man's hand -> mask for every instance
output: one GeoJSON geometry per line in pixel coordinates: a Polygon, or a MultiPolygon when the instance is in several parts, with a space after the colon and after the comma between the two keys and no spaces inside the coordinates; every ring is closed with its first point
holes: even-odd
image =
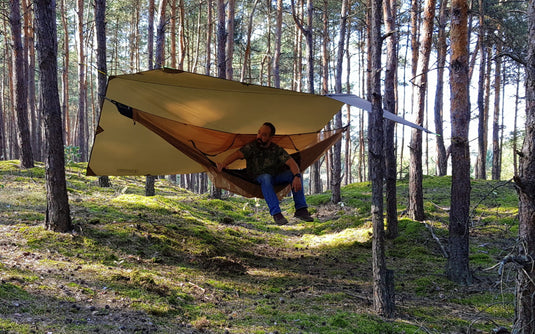
{"type": "Polygon", "coordinates": [[[219,172],[221,172],[226,166],[222,163],[216,163],[218,173],[219,172]]]}

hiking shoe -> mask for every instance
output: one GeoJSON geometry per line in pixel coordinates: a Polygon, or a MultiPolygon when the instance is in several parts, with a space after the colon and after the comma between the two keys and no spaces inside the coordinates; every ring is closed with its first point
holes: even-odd
{"type": "Polygon", "coordinates": [[[307,222],[313,222],[314,220],[311,216],[306,207],[296,210],[294,217],[307,222]]]}
{"type": "Polygon", "coordinates": [[[281,214],[283,213],[278,213],[274,215],[273,214],[273,218],[276,224],[279,225],[283,225],[288,224],[288,220],[281,214]]]}

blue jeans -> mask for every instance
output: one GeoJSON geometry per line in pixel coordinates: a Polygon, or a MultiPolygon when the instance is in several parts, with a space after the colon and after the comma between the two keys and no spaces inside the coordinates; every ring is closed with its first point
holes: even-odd
{"type": "MultiPolygon", "coordinates": [[[[274,190],[274,186],[282,184],[291,184],[293,180],[293,176],[292,171],[288,170],[280,174],[273,176],[269,174],[261,174],[255,179],[260,183],[262,192],[269,209],[272,216],[276,214],[281,212],[279,204],[279,200],[274,190]]],[[[303,185],[302,185],[301,190],[296,193],[292,188],[292,193],[296,211],[297,210],[303,208],[307,208],[307,205],[304,194],[303,185]]],[[[302,178],[300,183],[302,184],[302,178]]]]}

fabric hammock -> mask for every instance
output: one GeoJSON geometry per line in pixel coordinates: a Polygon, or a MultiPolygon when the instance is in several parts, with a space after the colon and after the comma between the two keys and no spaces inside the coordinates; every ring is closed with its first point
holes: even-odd
{"type": "MultiPolygon", "coordinates": [[[[230,164],[228,172],[218,173],[213,166],[246,143],[253,140],[259,127],[266,121],[273,123],[277,129],[277,136],[274,141],[283,147],[299,161],[302,170],[309,166],[340,138],[345,128],[326,132],[321,131],[347,100],[360,108],[370,111],[367,102],[353,95],[324,96],[249,84],[171,69],[159,69],[110,77],[93,144],[86,174],[95,176],[104,175],[165,175],[207,172],[216,186],[249,197],[262,197],[259,186],[249,180],[239,171],[245,167],[243,160],[230,164]]],[[[279,192],[279,196],[288,191],[287,187],[279,192]]]]}
{"type": "MultiPolygon", "coordinates": [[[[216,163],[221,162],[228,156],[246,144],[256,139],[256,134],[236,134],[199,127],[171,120],[135,109],[113,101],[117,106],[119,111],[122,115],[132,119],[136,123],[149,129],[192,160],[204,167],[215,186],[246,197],[263,198],[261,190],[257,182],[251,179],[245,172],[245,160],[237,160],[220,173],[216,169],[216,163]]],[[[301,170],[305,170],[318,159],[335,143],[340,139],[347,127],[341,129],[302,134],[284,135],[277,135],[273,136],[273,142],[282,147],[298,162],[301,170]]],[[[276,188],[279,197],[283,197],[291,190],[289,184],[276,188]]],[[[92,169],[88,166],[88,174],[95,175],[92,169]]]]}
{"type": "MultiPolygon", "coordinates": [[[[341,137],[343,129],[326,132],[320,132],[344,103],[323,96],[248,84],[181,71],[166,69],[159,69],[139,73],[116,76],[109,79],[87,170],[87,175],[163,175],[208,172],[215,186],[249,197],[262,197],[260,187],[241,175],[239,170],[245,167],[244,161],[238,161],[228,166],[229,170],[223,173],[216,172],[214,165],[246,143],[253,140],[259,127],[268,120],[276,126],[278,136],[273,140],[292,154],[298,153],[302,170],[314,162],[341,137]],[[122,105],[119,113],[116,104],[122,105]]],[[[288,191],[289,187],[278,192],[279,196],[288,191]]]]}

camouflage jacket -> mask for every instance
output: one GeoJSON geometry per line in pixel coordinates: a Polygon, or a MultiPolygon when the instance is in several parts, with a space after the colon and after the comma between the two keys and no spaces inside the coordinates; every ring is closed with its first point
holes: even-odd
{"type": "Polygon", "coordinates": [[[256,140],[247,144],[240,149],[246,159],[247,173],[252,177],[256,179],[256,177],[262,174],[268,174],[275,175],[285,169],[286,167],[285,163],[291,156],[281,147],[274,143],[272,143],[268,148],[264,148],[259,145],[256,140]]]}

